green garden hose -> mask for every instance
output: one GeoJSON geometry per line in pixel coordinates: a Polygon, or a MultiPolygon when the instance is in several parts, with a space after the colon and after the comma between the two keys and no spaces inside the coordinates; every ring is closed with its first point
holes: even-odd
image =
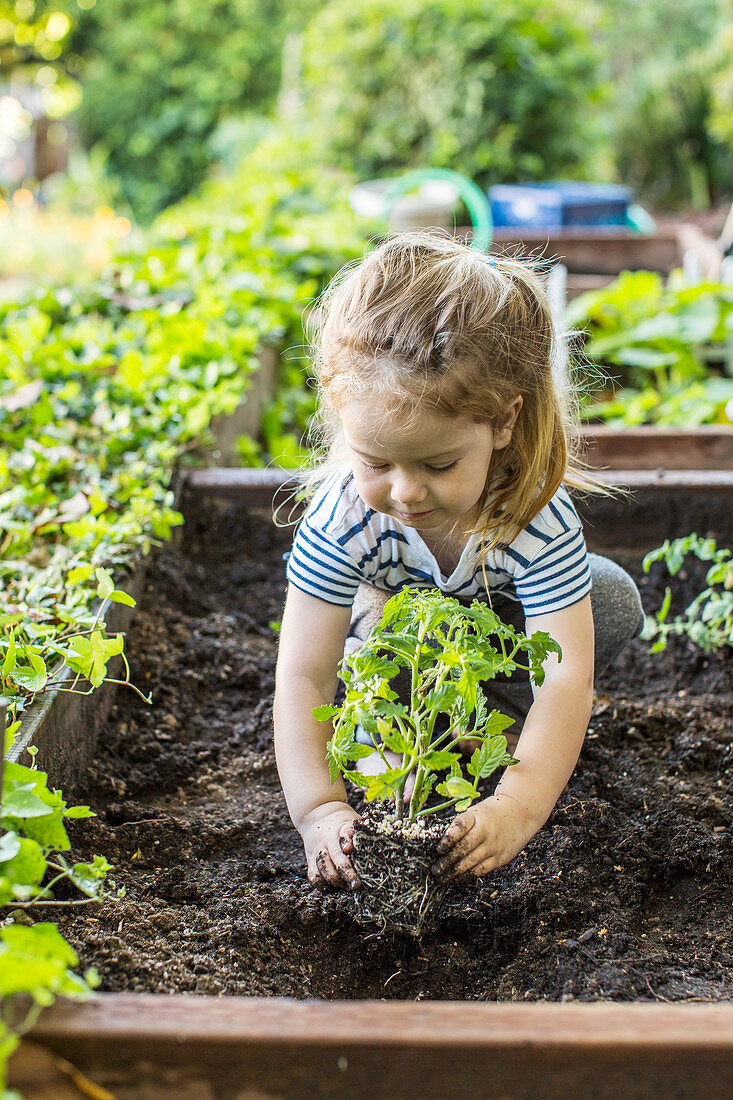
{"type": "Polygon", "coordinates": [[[399,197],[424,182],[435,180],[450,182],[455,186],[470,215],[473,228],[471,247],[486,253],[491,245],[493,237],[493,226],[488,199],[481,189],[472,181],[453,170],[425,168],[412,171],[397,179],[383,195],[389,211],[399,197]]]}

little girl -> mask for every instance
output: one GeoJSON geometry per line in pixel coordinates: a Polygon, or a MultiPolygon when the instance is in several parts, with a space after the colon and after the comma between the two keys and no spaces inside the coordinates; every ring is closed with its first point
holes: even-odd
{"type": "MultiPolygon", "coordinates": [[[[611,561],[586,553],[581,524],[565,486],[593,488],[571,457],[566,383],[556,376],[553,322],[542,285],[527,263],[489,258],[452,239],[425,233],[396,235],[339,275],[325,296],[314,358],[329,456],[310,479],[311,501],[297,531],[288,565],[289,588],[282,623],[275,698],[275,746],[279,773],[290,815],[304,842],[309,879],[313,885],[354,888],[360,884],[349,858],[355,815],[341,780],[331,784],[325,758],[329,726],[312,718],[313,707],[334,701],[340,657],[364,641],[390,595],[406,585],[432,586],[461,599],[487,598],[500,616],[531,633],[546,630],[562,647],[562,661],[548,657],[542,687],[512,681],[482,685],[492,705],[524,720],[514,752],[520,762],[505,771],[493,794],[455,817],[444,834],[433,871],[440,878],[480,876],[510,861],[543,825],[576,766],[591,710],[594,668],[603,668],[642,627],[639,593],[630,577],[611,561]]],[[[366,772],[382,763],[376,752],[361,765],[366,772]]]]}

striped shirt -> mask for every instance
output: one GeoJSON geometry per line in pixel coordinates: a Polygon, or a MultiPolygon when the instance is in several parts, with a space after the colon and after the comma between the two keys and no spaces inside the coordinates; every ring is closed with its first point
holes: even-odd
{"type": "Polygon", "coordinates": [[[482,568],[480,534],[471,535],[452,574],[446,577],[417,530],[366,506],[357,493],[351,474],[339,474],[326,481],[314,496],[298,528],[287,564],[287,578],[296,588],[332,604],[351,606],[359,585],[365,581],[392,593],[408,585],[439,588],[445,594],[462,598],[480,595],[488,588],[521,602],[526,617],[556,611],[579,601],[591,591],[591,577],[581,522],[564,486],[510,544],[488,551],[482,568]]]}

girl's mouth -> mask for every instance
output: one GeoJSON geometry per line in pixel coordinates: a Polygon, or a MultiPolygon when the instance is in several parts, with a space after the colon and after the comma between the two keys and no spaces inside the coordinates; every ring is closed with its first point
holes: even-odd
{"type": "Polygon", "coordinates": [[[426,511],[408,513],[395,509],[395,513],[399,518],[411,521],[422,519],[432,515],[435,509],[431,509],[426,511]]]}

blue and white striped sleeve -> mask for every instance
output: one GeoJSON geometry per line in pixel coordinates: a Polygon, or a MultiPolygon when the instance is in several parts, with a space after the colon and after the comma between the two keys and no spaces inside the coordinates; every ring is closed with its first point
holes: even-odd
{"type": "Polygon", "coordinates": [[[352,559],[335,538],[331,537],[318,526],[312,524],[306,515],[297,531],[287,565],[287,577],[289,582],[301,591],[330,603],[343,606],[351,606],[363,576],[352,559]]]}
{"type": "Polygon", "coordinates": [[[557,536],[541,553],[536,556],[521,575],[514,576],[516,592],[527,617],[544,614],[562,609],[578,602],[591,591],[591,573],[582,529],[574,528],[557,536]]]}

